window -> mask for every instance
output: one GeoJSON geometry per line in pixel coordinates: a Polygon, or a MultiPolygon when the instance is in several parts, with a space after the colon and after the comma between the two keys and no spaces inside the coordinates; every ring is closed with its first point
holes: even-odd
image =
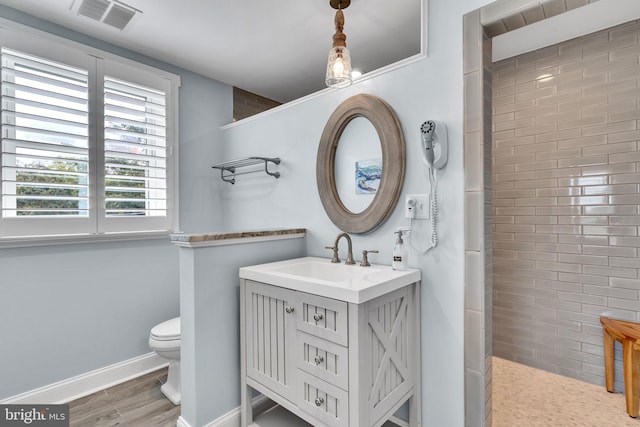
{"type": "Polygon", "coordinates": [[[175,127],[174,123],[177,77],[150,68],[74,50],[68,46],[45,40],[38,40],[3,29],[0,33],[1,78],[0,82],[2,111],[0,237],[94,234],[173,230],[176,218],[176,196],[175,127]]]}

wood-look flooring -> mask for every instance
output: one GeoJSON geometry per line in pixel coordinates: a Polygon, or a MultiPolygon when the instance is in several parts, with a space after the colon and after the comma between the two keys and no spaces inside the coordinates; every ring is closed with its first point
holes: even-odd
{"type": "MultiPolygon", "coordinates": [[[[166,381],[167,373],[167,368],[165,368],[73,401],[69,402],[70,410],[70,427],[175,427],[177,420],[180,415],[181,407],[172,404],[160,391],[160,387],[166,381]]],[[[255,424],[261,427],[307,427],[311,425],[280,407],[277,406],[258,417],[255,424]]],[[[398,427],[393,423],[388,421],[381,427],[398,427]]]]}
{"type": "Polygon", "coordinates": [[[173,405],[160,391],[161,385],[166,381],[167,373],[167,368],[144,375],[135,379],[109,388],[70,402],[70,427],[110,427],[114,426],[131,427],[175,427],[180,413],[180,406],[173,405]]]}

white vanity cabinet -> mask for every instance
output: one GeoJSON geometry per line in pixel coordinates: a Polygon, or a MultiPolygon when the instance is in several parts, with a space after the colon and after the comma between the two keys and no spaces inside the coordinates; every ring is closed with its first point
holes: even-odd
{"type": "MultiPolygon", "coordinates": [[[[251,389],[255,389],[313,425],[339,427],[380,426],[401,406],[409,400],[410,426],[419,426],[420,385],[419,294],[419,272],[395,272],[385,266],[377,266],[371,270],[357,266],[348,266],[363,275],[366,271],[390,273],[396,280],[389,286],[389,275],[385,273],[378,280],[364,279],[368,288],[377,283],[381,288],[366,297],[364,292],[352,292],[360,279],[323,281],[318,288],[319,281],[311,277],[301,277],[299,286],[278,276],[255,275],[242,268],[240,283],[241,323],[242,427],[252,423],[251,389]]],[[[250,268],[278,265],[274,263],[250,268]]]]}

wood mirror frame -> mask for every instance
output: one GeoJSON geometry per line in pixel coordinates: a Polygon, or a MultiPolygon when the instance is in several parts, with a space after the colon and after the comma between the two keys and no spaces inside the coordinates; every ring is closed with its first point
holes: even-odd
{"type": "Polygon", "coordinates": [[[366,94],[359,94],[349,98],[339,105],[327,121],[321,137],[317,157],[316,178],[321,201],[326,212],[333,223],[342,231],[359,234],[367,233],[376,229],[387,219],[395,207],[402,189],[405,171],[405,143],[399,121],[391,108],[382,99],[366,94]],[[377,132],[381,144],[382,160],[382,176],[376,195],[368,207],[360,213],[354,213],[346,208],[338,194],[335,178],[335,158],[341,135],[348,124],[357,117],[363,117],[369,120],[377,132]]]}

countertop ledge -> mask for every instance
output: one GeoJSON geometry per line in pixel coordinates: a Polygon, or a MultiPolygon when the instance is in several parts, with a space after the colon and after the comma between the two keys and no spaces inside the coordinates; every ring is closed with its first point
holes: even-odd
{"type": "Polygon", "coordinates": [[[189,247],[215,246],[263,241],[287,239],[304,237],[306,234],[306,228],[293,228],[289,229],[278,229],[260,230],[238,231],[206,232],[208,233],[175,233],[170,235],[170,239],[172,243],[178,246],[189,247]]]}

